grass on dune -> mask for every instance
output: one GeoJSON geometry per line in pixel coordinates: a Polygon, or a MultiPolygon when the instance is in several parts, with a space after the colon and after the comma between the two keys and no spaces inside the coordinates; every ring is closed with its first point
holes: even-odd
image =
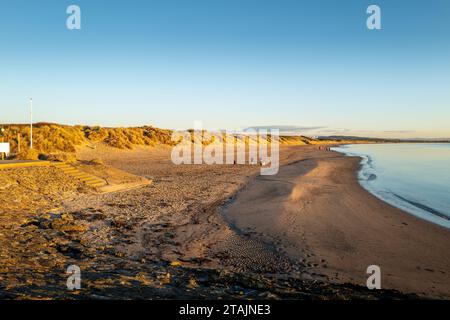
{"type": "Polygon", "coordinates": [[[39,154],[44,155],[59,153],[75,153],[77,147],[87,144],[98,142],[104,143],[109,146],[121,149],[131,149],[136,145],[142,145],[153,146],[160,144],[171,145],[171,131],[150,127],[118,128],[110,128],[83,126],[70,126],[47,123],[38,123],[33,126],[33,150],[29,150],[30,140],[30,129],[29,125],[3,125],[4,129],[3,140],[9,142],[12,153],[19,153],[19,141],[20,143],[20,152],[19,157],[28,158],[37,158],[39,154]]]}
{"type": "MultiPolygon", "coordinates": [[[[4,126],[3,140],[10,143],[11,151],[20,159],[55,159],[68,157],[65,155],[61,156],[57,154],[75,154],[77,147],[94,143],[102,143],[111,147],[122,149],[131,149],[135,146],[144,146],[167,145],[171,146],[177,144],[171,140],[172,131],[170,130],[156,128],[151,126],[119,128],[112,128],[96,126],[72,126],[49,123],[38,123],[33,125],[33,150],[29,150],[30,140],[30,126],[21,124],[2,125],[4,126]],[[20,143],[20,154],[19,151],[19,141],[20,143]]],[[[319,141],[303,136],[282,136],[279,138],[280,144],[315,144],[319,141]]],[[[213,134],[208,141],[203,141],[204,145],[214,142],[216,138],[213,134]]],[[[203,131],[202,136],[207,133],[203,131]]]]}

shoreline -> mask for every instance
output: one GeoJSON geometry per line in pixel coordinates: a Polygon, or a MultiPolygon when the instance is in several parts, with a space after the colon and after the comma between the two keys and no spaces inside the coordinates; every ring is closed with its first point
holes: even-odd
{"type": "Polygon", "coordinates": [[[439,254],[450,250],[450,233],[448,229],[417,217],[377,198],[360,184],[357,177],[360,169],[360,157],[350,157],[338,152],[313,151],[303,162],[296,162],[282,166],[277,176],[262,179],[258,177],[248,182],[248,186],[237,194],[234,201],[225,208],[225,214],[238,229],[251,231],[257,238],[266,241],[280,243],[280,247],[293,259],[299,261],[308,261],[318,275],[325,275],[328,281],[340,283],[348,282],[364,286],[367,278],[366,269],[371,264],[380,265],[382,276],[382,288],[399,290],[405,293],[413,293],[426,297],[450,298],[450,258],[439,254]]]}
{"type": "Polygon", "coordinates": [[[421,219],[425,221],[430,222],[450,230],[450,218],[442,212],[431,207],[423,203],[412,200],[398,194],[393,191],[383,191],[379,190],[375,187],[370,185],[371,181],[378,179],[378,172],[370,173],[375,169],[372,167],[373,161],[371,156],[367,154],[359,154],[346,151],[345,146],[349,144],[345,144],[333,147],[341,150],[331,150],[349,157],[358,157],[361,159],[360,163],[360,167],[357,173],[357,179],[361,186],[368,192],[382,201],[394,207],[421,219]]]}

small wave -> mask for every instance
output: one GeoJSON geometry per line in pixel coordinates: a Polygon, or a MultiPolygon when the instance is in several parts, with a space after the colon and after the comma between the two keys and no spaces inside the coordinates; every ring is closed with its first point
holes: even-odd
{"type": "Polygon", "coordinates": [[[441,218],[446,220],[450,221],[450,217],[449,217],[445,214],[437,210],[418,202],[413,201],[403,197],[397,194],[393,193],[392,194],[399,199],[408,203],[411,205],[415,206],[415,207],[423,210],[441,218]]]}
{"type": "Polygon", "coordinates": [[[367,160],[366,164],[371,168],[374,169],[373,160],[371,156],[367,155],[366,154],[367,160]]]}
{"type": "Polygon", "coordinates": [[[374,173],[361,171],[359,175],[359,180],[367,182],[368,181],[372,181],[377,179],[377,175],[375,174],[374,173]]]}
{"type": "Polygon", "coordinates": [[[373,165],[373,161],[371,157],[367,155],[358,155],[363,158],[362,159],[361,163],[362,167],[360,171],[360,176],[362,179],[360,180],[367,181],[372,181],[377,179],[377,175],[374,173],[375,169],[373,165]]]}

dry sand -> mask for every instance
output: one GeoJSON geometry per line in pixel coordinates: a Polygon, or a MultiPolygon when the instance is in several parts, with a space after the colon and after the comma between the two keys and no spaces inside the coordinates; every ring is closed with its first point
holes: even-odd
{"type": "Polygon", "coordinates": [[[237,196],[237,200],[227,208],[225,214],[236,227],[242,230],[251,230],[256,237],[268,242],[277,242],[280,247],[287,251],[290,257],[299,261],[306,260],[313,265],[316,273],[326,275],[331,281],[348,282],[365,285],[367,277],[366,270],[369,265],[377,265],[381,268],[382,280],[382,288],[391,288],[426,296],[450,298],[450,230],[437,226],[408,214],[381,201],[363,189],[356,179],[360,158],[349,158],[337,153],[320,151],[306,147],[298,150],[306,159],[281,168],[279,175],[268,177],[257,177],[237,196]]]}

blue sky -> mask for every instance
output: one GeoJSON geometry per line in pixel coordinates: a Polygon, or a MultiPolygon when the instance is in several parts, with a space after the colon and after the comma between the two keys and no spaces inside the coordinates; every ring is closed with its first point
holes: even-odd
{"type": "Polygon", "coordinates": [[[27,122],[28,97],[34,97],[35,121],[115,126],[128,126],[148,124],[170,128],[192,127],[195,120],[201,120],[206,127],[227,128],[280,125],[301,127],[304,133],[333,133],[403,137],[450,137],[450,0],[377,1],[347,0],[292,1],[284,0],[166,0],[162,1],[44,0],[40,1],[0,0],[0,123],[27,122]],[[382,30],[369,31],[366,27],[366,9],[371,4],[380,5],[382,14],[382,30]],[[82,12],[82,30],[66,29],[66,7],[71,4],[79,5],[82,12]]]}

